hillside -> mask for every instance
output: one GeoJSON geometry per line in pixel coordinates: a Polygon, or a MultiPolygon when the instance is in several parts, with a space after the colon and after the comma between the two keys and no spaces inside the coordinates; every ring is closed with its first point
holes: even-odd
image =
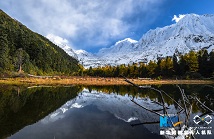
{"type": "Polygon", "coordinates": [[[64,51],[59,47],[51,42],[46,38],[41,35],[34,32],[29,29],[21,23],[10,17],[0,9],[0,73],[3,73],[17,71],[21,68],[26,73],[41,75],[46,74],[67,74],[65,75],[72,74],[79,70],[78,61],[74,58],[70,56],[64,51]]]}

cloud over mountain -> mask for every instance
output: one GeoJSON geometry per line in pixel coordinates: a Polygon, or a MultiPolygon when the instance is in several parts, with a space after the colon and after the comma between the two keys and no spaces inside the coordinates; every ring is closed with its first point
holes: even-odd
{"type": "Polygon", "coordinates": [[[157,15],[159,7],[163,1],[161,2],[158,0],[116,0],[107,0],[109,1],[101,0],[36,0],[38,1],[30,0],[22,0],[18,1],[8,0],[6,1],[1,1],[0,4],[6,11],[10,11],[10,15],[17,18],[23,23],[35,31],[41,33],[45,36],[48,34],[54,34],[61,37],[65,38],[77,46],[86,47],[90,45],[96,47],[103,45],[108,45],[111,39],[117,40],[119,38],[126,37],[130,32],[135,30],[138,26],[142,26],[148,22],[151,22],[157,15]],[[144,19],[148,19],[149,17],[149,21],[144,19]],[[144,22],[140,21],[144,20],[144,22]]]}

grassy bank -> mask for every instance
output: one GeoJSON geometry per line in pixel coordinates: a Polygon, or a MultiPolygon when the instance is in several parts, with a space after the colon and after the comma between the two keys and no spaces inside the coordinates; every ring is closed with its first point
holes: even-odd
{"type": "MultiPolygon", "coordinates": [[[[63,85],[106,85],[128,85],[128,83],[123,80],[125,79],[121,78],[102,78],[96,77],[98,78],[92,77],[83,77],[85,78],[80,77],[76,77],[58,78],[60,77],[54,78],[37,78],[27,77],[25,78],[0,78],[0,84],[20,85],[63,85]]],[[[214,84],[214,81],[212,80],[156,80],[150,79],[152,80],[142,79],[128,79],[131,81],[135,83],[140,85],[149,84],[214,84]]]]}

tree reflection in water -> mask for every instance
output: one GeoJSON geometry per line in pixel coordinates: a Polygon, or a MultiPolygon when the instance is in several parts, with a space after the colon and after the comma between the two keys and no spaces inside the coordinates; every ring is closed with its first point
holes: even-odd
{"type": "MultiPolygon", "coordinates": [[[[170,117],[169,113],[174,115],[178,117],[178,121],[177,124],[173,122],[171,118],[169,118],[169,122],[171,123],[172,127],[171,129],[166,129],[171,132],[165,137],[170,138],[170,136],[176,138],[184,138],[188,139],[192,138],[196,138],[194,134],[195,134],[196,131],[200,134],[199,132],[191,127],[189,123],[192,119],[190,119],[190,118],[192,114],[192,108],[194,103],[198,108],[198,109],[202,111],[202,114],[194,116],[194,118],[193,119],[199,123],[200,123],[201,119],[203,116],[207,115],[205,118],[202,118],[202,122],[206,125],[208,123],[208,124],[212,122],[212,117],[209,115],[213,115],[214,111],[205,104],[206,103],[211,104],[212,107],[214,102],[213,98],[210,98],[208,93],[205,98],[206,100],[202,103],[196,94],[188,95],[185,94],[183,89],[178,85],[175,85],[179,88],[180,94],[181,99],[177,101],[175,100],[163,90],[160,90],[150,86],[140,86],[130,81],[126,78],[124,77],[126,82],[140,89],[148,89],[153,90],[158,93],[161,99],[161,103],[156,103],[164,108],[157,110],[153,110],[145,107],[135,102],[134,97],[131,101],[137,105],[145,110],[155,114],[161,117],[165,117],[164,116],[170,117]],[[170,113],[170,110],[168,110],[165,101],[163,97],[164,94],[167,97],[172,101],[178,106],[175,113],[170,113]],[[179,126],[178,130],[182,132],[184,134],[178,135],[177,133],[175,134],[171,134],[176,127],[178,124],[179,126]],[[206,120],[206,117],[210,118],[208,122],[206,120]],[[184,115],[183,119],[182,120],[181,115],[184,115]],[[161,113],[158,112],[160,111],[161,113]]],[[[132,126],[136,126],[148,124],[156,124],[161,122],[159,121],[153,121],[149,122],[145,122],[136,124],[132,124],[132,126]]],[[[166,133],[168,131],[162,130],[166,133]]],[[[208,86],[212,88],[214,87],[210,86],[208,86]]]]}

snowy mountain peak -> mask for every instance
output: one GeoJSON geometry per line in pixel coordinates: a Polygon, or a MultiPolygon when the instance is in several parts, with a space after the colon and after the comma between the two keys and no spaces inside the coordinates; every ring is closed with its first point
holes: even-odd
{"type": "Polygon", "coordinates": [[[191,42],[195,40],[194,38],[196,38],[200,36],[207,38],[214,36],[214,16],[203,15],[201,16],[194,14],[188,14],[175,24],[161,28],[156,28],[155,30],[151,30],[149,31],[145,34],[143,36],[140,40],[140,44],[143,46],[148,47],[148,45],[161,45],[159,44],[166,46],[166,43],[171,42],[170,46],[171,45],[175,45],[170,41],[174,41],[174,43],[180,43],[175,46],[178,46],[183,45],[183,47],[187,46],[188,48],[192,47],[193,43],[191,42]]]}
{"type": "Polygon", "coordinates": [[[79,55],[80,54],[87,54],[88,52],[84,50],[80,49],[81,50],[75,50],[75,53],[79,55]]]}
{"type": "Polygon", "coordinates": [[[49,34],[45,37],[47,38],[56,45],[63,49],[66,53],[76,59],[78,59],[77,55],[68,44],[68,40],[62,38],[58,36],[56,36],[52,34],[49,34]]]}
{"type": "Polygon", "coordinates": [[[100,49],[100,50],[97,55],[100,56],[108,55],[109,52],[110,53],[116,53],[121,52],[119,53],[124,52],[125,52],[125,53],[133,51],[134,48],[135,50],[135,44],[139,43],[138,42],[138,41],[128,38],[125,39],[117,42],[116,41],[115,45],[114,45],[109,48],[104,48],[100,49]],[[107,51],[108,53],[106,53],[107,51]]]}

